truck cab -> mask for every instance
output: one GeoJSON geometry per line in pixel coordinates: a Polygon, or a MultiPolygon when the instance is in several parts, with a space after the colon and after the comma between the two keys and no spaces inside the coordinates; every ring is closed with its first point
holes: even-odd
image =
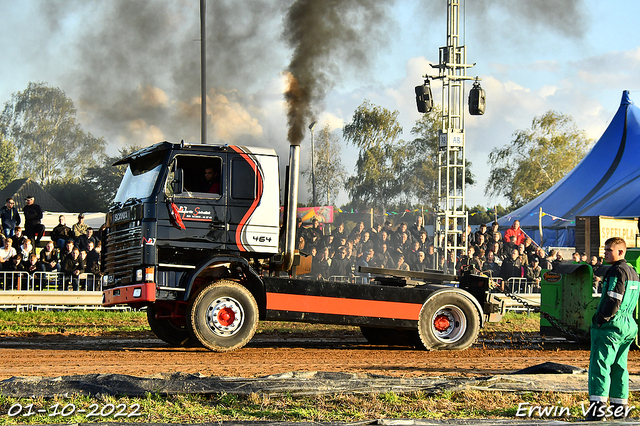
{"type": "Polygon", "coordinates": [[[103,254],[103,270],[104,305],[123,303],[142,305],[159,300],[184,300],[192,283],[182,280],[198,268],[205,268],[218,257],[236,257],[244,262],[272,256],[278,252],[279,241],[279,192],[278,157],[273,149],[227,146],[174,144],[162,142],[141,150],[117,162],[128,166],[110,211],[107,215],[103,254]],[[213,173],[213,183],[207,180],[206,172],[213,173]]]}

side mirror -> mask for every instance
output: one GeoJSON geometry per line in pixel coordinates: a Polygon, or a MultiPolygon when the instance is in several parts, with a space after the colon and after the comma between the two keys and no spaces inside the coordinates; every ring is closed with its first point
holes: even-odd
{"type": "Polygon", "coordinates": [[[172,183],[172,187],[174,194],[179,194],[183,192],[184,186],[184,173],[183,169],[179,168],[175,171],[175,173],[174,178],[172,183]]]}

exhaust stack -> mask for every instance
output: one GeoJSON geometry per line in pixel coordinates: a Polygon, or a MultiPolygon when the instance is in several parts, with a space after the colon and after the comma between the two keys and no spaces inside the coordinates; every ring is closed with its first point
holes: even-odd
{"type": "Polygon", "coordinates": [[[289,167],[288,192],[288,198],[286,207],[285,240],[285,248],[284,259],[282,269],[288,272],[292,268],[294,259],[295,249],[295,243],[298,196],[299,176],[299,168],[300,146],[296,144],[291,144],[290,148],[289,167]]]}

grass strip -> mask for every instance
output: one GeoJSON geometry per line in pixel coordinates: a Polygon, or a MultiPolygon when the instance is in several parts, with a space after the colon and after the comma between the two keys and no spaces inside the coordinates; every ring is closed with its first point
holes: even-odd
{"type": "MultiPolygon", "coordinates": [[[[586,393],[565,394],[554,392],[528,392],[524,393],[502,392],[485,392],[470,390],[429,395],[420,392],[400,395],[392,392],[364,395],[341,394],[306,397],[272,397],[253,394],[246,396],[238,396],[230,394],[208,395],[179,395],[164,397],[150,393],[141,398],[130,398],[106,396],[91,397],[77,396],[43,399],[13,398],[0,396],[0,425],[81,423],[91,421],[145,423],[157,422],[172,423],[200,423],[220,421],[352,422],[384,418],[389,419],[550,419],[568,421],[583,420],[583,410],[588,409],[588,399],[586,393]]],[[[631,398],[630,405],[638,407],[640,403],[637,398],[631,398]]],[[[631,416],[638,416],[638,410],[633,410],[631,416]]]]}
{"type": "MultiPolygon", "coordinates": [[[[7,336],[23,334],[40,334],[63,333],[83,335],[99,335],[103,333],[150,332],[145,311],[74,310],[66,311],[23,311],[19,312],[8,310],[0,311],[0,335],[7,336]]],[[[287,322],[276,322],[264,321],[259,323],[257,333],[266,335],[273,334],[301,334],[321,332],[359,334],[359,327],[287,322]]],[[[480,333],[511,332],[539,332],[539,314],[508,313],[500,323],[487,323],[480,333]]]]}

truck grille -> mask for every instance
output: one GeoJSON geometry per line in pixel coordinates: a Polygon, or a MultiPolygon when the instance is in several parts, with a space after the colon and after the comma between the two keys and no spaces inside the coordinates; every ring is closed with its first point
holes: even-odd
{"type": "Polygon", "coordinates": [[[106,243],[104,257],[104,267],[105,273],[109,276],[109,280],[106,286],[109,287],[120,284],[127,284],[131,281],[133,269],[141,264],[142,258],[142,230],[140,225],[136,225],[135,221],[111,227],[106,237],[106,243]]]}

